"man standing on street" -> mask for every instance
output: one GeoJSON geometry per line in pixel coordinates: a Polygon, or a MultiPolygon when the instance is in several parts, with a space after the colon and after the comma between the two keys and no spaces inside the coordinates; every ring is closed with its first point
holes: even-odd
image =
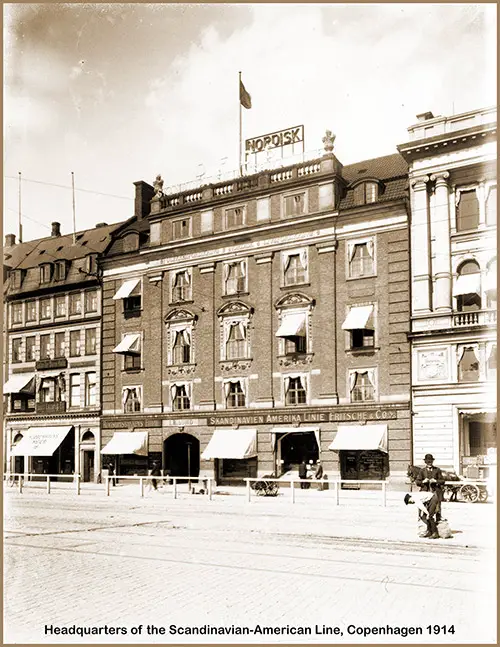
{"type": "Polygon", "coordinates": [[[306,479],[307,477],[307,465],[305,460],[303,460],[299,466],[298,473],[299,479],[301,479],[300,488],[303,489],[307,489],[308,484],[302,481],[302,479],[306,479]]]}
{"type": "Polygon", "coordinates": [[[438,523],[441,519],[441,504],[443,497],[443,485],[445,480],[440,469],[434,465],[434,457],[430,453],[425,455],[424,460],[425,466],[420,469],[416,477],[415,481],[421,492],[430,492],[436,494],[438,501],[436,513],[436,519],[438,523]]]}
{"type": "Polygon", "coordinates": [[[151,472],[151,478],[152,476],[151,483],[154,489],[156,492],[158,488],[158,486],[157,478],[154,477],[159,477],[161,476],[161,472],[157,461],[156,460],[153,464],[151,472]]]}

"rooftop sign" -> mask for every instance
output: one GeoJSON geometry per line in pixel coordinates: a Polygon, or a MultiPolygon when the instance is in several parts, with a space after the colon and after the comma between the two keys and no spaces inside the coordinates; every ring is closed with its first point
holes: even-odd
{"type": "Polygon", "coordinates": [[[293,146],[298,143],[302,143],[302,150],[304,146],[304,125],[294,127],[245,140],[245,156],[266,151],[276,148],[283,148],[286,146],[293,146]]]}

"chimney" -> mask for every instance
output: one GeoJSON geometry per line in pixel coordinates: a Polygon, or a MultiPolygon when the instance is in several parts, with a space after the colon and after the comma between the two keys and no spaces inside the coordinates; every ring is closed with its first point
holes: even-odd
{"type": "Polygon", "coordinates": [[[108,223],[102,222],[98,223],[96,223],[95,228],[100,228],[108,226],[108,223]]]}
{"type": "Polygon", "coordinates": [[[139,220],[150,214],[150,203],[155,193],[153,187],[144,181],[134,182],[135,188],[135,207],[134,214],[139,220]]]}
{"type": "Polygon", "coordinates": [[[52,222],[51,225],[52,226],[51,233],[51,237],[57,237],[61,236],[60,227],[60,223],[58,222],[52,222]]]}
{"type": "Polygon", "coordinates": [[[12,247],[16,245],[16,236],[13,234],[6,234],[5,239],[5,247],[12,247]]]}
{"type": "Polygon", "coordinates": [[[433,113],[429,111],[430,112],[426,112],[416,115],[416,117],[419,122],[426,121],[434,118],[434,117],[433,113]]]}

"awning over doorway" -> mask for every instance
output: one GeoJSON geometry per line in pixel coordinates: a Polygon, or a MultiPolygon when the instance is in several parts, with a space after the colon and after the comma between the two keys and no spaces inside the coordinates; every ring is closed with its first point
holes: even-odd
{"type": "Polygon", "coordinates": [[[311,426],[307,427],[306,426],[302,427],[275,427],[272,429],[271,440],[273,450],[274,450],[276,443],[277,434],[286,435],[290,433],[300,433],[313,432],[315,435],[319,450],[320,448],[320,432],[319,427],[315,426],[311,426]]]}
{"type": "Polygon", "coordinates": [[[121,286],[113,297],[114,300],[124,299],[129,297],[135,288],[138,284],[141,278],[135,278],[137,279],[125,280],[121,286]]]}
{"type": "Polygon", "coordinates": [[[453,295],[454,297],[467,295],[471,294],[475,294],[480,295],[481,291],[481,277],[480,273],[474,273],[470,274],[460,275],[456,281],[453,290],[453,295]]]}
{"type": "Polygon", "coordinates": [[[23,373],[21,374],[15,374],[10,377],[8,381],[4,384],[3,391],[4,395],[9,394],[15,394],[20,393],[26,390],[28,391],[27,387],[34,377],[34,373],[23,373]]]}
{"type": "Polygon", "coordinates": [[[305,313],[299,313],[297,314],[291,314],[285,315],[276,333],[276,337],[287,337],[300,336],[304,337],[306,334],[306,317],[305,313]]]}
{"type": "Polygon", "coordinates": [[[205,460],[217,458],[222,459],[245,459],[253,457],[257,455],[257,434],[256,429],[216,429],[206,448],[200,456],[205,460]]]}
{"type": "Polygon", "coordinates": [[[355,306],[351,307],[347,316],[342,326],[342,329],[347,330],[359,330],[364,329],[373,330],[374,328],[372,317],[373,309],[373,305],[366,306],[355,306]]]}
{"type": "Polygon", "coordinates": [[[13,448],[11,452],[11,456],[52,456],[62,442],[73,426],[59,426],[55,427],[30,427],[24,434],[22,439],[13,448]]]}
{"type": "Polygon", "coordinates": [[[341,450],[379,450],[388,453],[387,444],[387,425],[365,425],[361,426],[351,425],[340,425],[333,441],[329,447],[330,450],[338,451],[341,450]]]}
{"type": "Polygon", "coordinates": [[[100,452],[102,454],[111,455],[134,454],[142,456],[148,456],[148,432],[115,432],[112,438],[100,452]]]}

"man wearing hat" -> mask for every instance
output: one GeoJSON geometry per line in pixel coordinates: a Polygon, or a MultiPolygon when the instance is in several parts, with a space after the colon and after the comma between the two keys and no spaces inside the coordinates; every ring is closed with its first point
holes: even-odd
{"type": "Polygon", "coordinates": [[[441,502],[443,498],[443,491],[442,487],[445,481],[445,480],[439,467],[434,466],[434,457],[429,453],[425,455],[424,460],[425,466],[420,469],[416,477],[415,481],[421,492],[431,492],[437,494],[438,503],[436,513],[436,519],[439,523],[441,519],[441,502]]]}
{"type": "Polygon", "coordinates": [[[427,531],[424,537],[434,539],[439,538],[437,527],[437,512],[440,502],[436,492],[417,492],[419,493],[406,494],[404,498],[405,505],[414,504],[419,508],[419,517],[427,524],[427,531]]]}

